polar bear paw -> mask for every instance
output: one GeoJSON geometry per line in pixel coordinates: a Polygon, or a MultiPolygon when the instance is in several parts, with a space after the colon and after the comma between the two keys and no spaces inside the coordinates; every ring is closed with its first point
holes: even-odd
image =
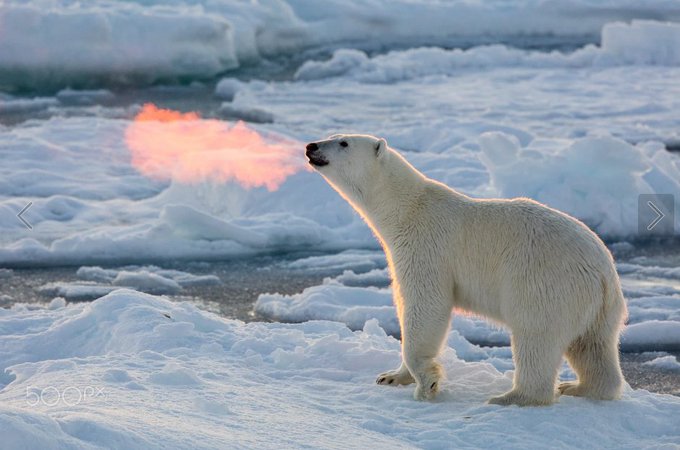
{"type": "Polygon", "coordinates": [[[443,377],[443,371],[440,365],[434,361],[429,364],[429,367],[424,372],[420,374],[414,394],[414,399],[420,401],[429,400],[433,400],[439,392],[440,382],[443,377]]]}
{"type": "Polygon", "coordinates": [[[576,381],[570,381],[568,382],[563,382],[559,384],[558,389],[560,395],[579,396],[584,396],[585,394],[581,388],[580,382],[576,381]]]}
{"type": "Polygon", "coordinates": [[[389,372],[382,373],[376,378],[376,383],[380,385],[390,385],[394,386],[403,385],[408,385],[414,383],[415,381],[412,375],[407,371],[403,371],[399,369],[388,371],[389,372]]]}
{"type": "Polygon", "coordinates": [[[553,404],[555,400],[554,394],[553,396],[548,395],[540,397],[535,396],[531,396],[516,390],[512,390],[500,396],[490,398],[487,403],[504,406],[514,405],[521,406],[547,406],[553,404]]]}
{"type": "Polygon", "coordinates": [[[612,400],[620,398],[620,383],[613,383],[609,385],[600,385],[595,387],[586,385],[577,381],[567,381],[559,384],[558,389],[559,394],[562,395],[582,397],[586,397],[597,400],[612,400]]]}
{"type": "Polygon", "coordinates": [[[417,385],[417,386],[414,392],[414,399],[420,401],[426,401],[433,400],[439,392],[439,381],[433,381],[427,385],[417,385]]]}

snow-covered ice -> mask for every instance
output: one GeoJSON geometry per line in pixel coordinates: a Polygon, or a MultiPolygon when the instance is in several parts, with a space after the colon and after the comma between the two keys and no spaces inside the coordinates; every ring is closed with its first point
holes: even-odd
{"type": "Polygon", "coordinates": [[[668,153],[662,146],[633,146],[621,140],[608,137],[594,137],[581,139],[553,151],[542,151],[530,145],[524,149],[515,136],[499,132],[488,132],[479,137],[483,154],[482,158],[490,173],[491,185],[502,197],[509,198],[522,196],[531,198],[581,218],[601,234],[612,236],[629,236],[635,233],[638,227],[638,195],[659,192],[680,192],[680,169],[665,158],[668,153]]]}
{"type": "MultiPolygon", "coordinates": [[[[679,24],[648,21],[634,21],[630,24],[620,23],[607,24],[602,28],[601,46],[589,45],[568,54],[556,51],[542,52],[523,50],[502,45],[477,46],[467,50],[456,49],[450,50],[435,47],[417,48],[405,51],[396,51],[370,58],[363,51],[352,49],[339,49],[326,61],[307,61],[296,71],[295,78],[299,80],[314,80],[339,76],[348,77],[371,83],[389,83],[426,76],[445,75],[468,69],[522,67],[575,69],[593,67],[626,66],[639,64],[646,65],[675,66],[680,65],[680,28],[679,24]]],[[[218,92],[228,86],[218,86],[218,92]]]]}
{"type": "Polygon", "coordinates": [[[317,448],[355,447],[426,448],[470,447],[539,448],[601,446],[611,448],[642,448],[672,446],[680,442],[677,418],[680,413],[680,398],[627,389],[621,402],[594,402],[578,398],[562,397],[557,405],[544,408],[497,407],[484,404],[487,398],[511,387],[509,352],[489,354],[453,335],[441,359],[449,375],[435,403],[414,402],[411,387],[394,388],[375,385],[375,374],[399,364],[399,342],[385,334],[374,320],[355,333],[339,323],[316,321],[296,325],[242,322],[218,318],[187,303],[177,303],[132,291],[118,290],[94,302],[41,310],[0,310],[0,358],[3,370],[0,395],[0,427],[6,447],[75,448],[113,447],[140,448],[222,448],[226,446],[271,448],[310,446],[317,448]],[[464,362],[457,353],[480,358],[479,362],[464,362]]]}
{"type": "MultiPolygon", "coordinates": [[[[76,117],[60,118],[15,127],[0,135],[2,159],[10,162],[0,168],[0,226],[3,230],[0,263],[25,264],[31,262],[114,262],[120,260],[232,256],[275,250],[339,250],[345,248],[377,248],[377,243],[359,217],[318,175],[304,171],[288,177],[274,193],[264,188],[247,189],[235,183],[202,182],[189,184],[154,180],[144,177],[131,166],[124,138],[126,120],[76,117]],[[35,229],[27,230],[15,216],[29,201],[34,204],[24,216],[35,229]]],[[[680,159],[655,142],[634,145],[612,137],[587,137],[552,141],[501,125],[484,125],[485,119],[465,129],[498,130],[490,134],[473,133],[466,139],[445,122],[433,129],[427,118],[408,135],[403,133],[404,124],[396,116],[384,133],[395,147],[424,146],[421,152],[406,152],[407,157],[427,174],[475,196],[530,196],[576,215],[605,236],[634,236],[637,232],[637,194],[655,192],[680,192],[680,159]],[[445,151],[448,142],[460,139],[452,151],[445,151]],[[516,157],[505,160],[503,150],[516,157]],[[587,172],[581,170],[583,164],[592,168],[587,172]]],[[[275,128],[298,128],[302,124],[276,123],[275,128]]],[[[275,105],[283,99],[278,94],[265,100],[275,105]]],[[[356,117],[346,127],[362,126],[356,117]]],[[[669,115],[667,131],[673,123],[669,115]]]]}
{"type": "MultiPolygon", "coordinates": [[[[515,49],[501,45],[457,49],[415,48],[370,56],[358,50],[338,50],[329,61],[307,62],[298,71],[297,81],[238,80],[226,77],[216,88],[227,115],[264,123],[239,126],[191,113],[169,112],[150,106],[128,108],[127,112],[99,105],[73,113],[56,113],[46,120],[29,120],[0,133],[0,157],[7,162],[0,167],[0,264],[110,263],[171,258],[221,258],[275,251],[375,249],[378,244],[360,218],[318,175],[307,171],[301,143],[337,132],[367,132],[383,136],[423,172],[472,196],[529,196],[577,216],[607,239],[632,239],[637,235],[637,194],[680,192],[680,158],[665,148],[680,142],[677,113],[680,108],[677,80],[680,76],[676,49],[680,24],[638,21],[604,26],[601,44],[565,53],[515,49]],[[250,133],[256,140],[287,151],[265,153],[255,166],[231,145],[215,150],[235,133],[250,133]],[[35,228],[28,230],[15,216],[28,202],[34,203],[24,216],[35,228]],[[253,173],[270,174],[270,179],[253,179],[253,173]],[[649,58],[650,45],[658,52],[649,58]],[[206,160],[201,166],[189,161],[206,160]]],[[[61,111],[78,102],[107,102],[108,90],[78,91],[65,89],[54,97],[29,99],[9,97],[0,103],[10,110],[33,107],[61,111]]],[[[676,196],[676,210],[680,211],[680,195],[676,196]]],[[[680,228],[680,214],[676,214],[676,227],[680,228]]]]}
{"type": "Polygon", "coordinates": [[[130,288],[142,292],[153,294],[173,295],[180,294],[185,287],[194,286],[212,286],[221,284],[221,280],[215,275],[197,275],[182,271],[169,269],[164,269],[154,266],[126,266],[116,269],[106,269],[96,266],[82,266],[76,272],[77,277],[83,281],[63,282],[51,282],[39,287],[38,291],[43,295],[61,297],[69,301],[79,301],[94,300],[122,287],[130,288]]]}
{"type": "MultiPolygon", "coordinates": [[[[441,396],[434,404],[413,402],[410,388],[389,389],[374,385],[374,375],[399,365],[398,328],[383,254],[367,226],[322,178],[306,169],[303,143],[339,132],[362,132],[383,136],[425,174],[476,197],[529,196],[577,216],[609,242],[617,258],[644,250],[646,242],[637,240],[637,197],[651,192],[676,194],[676,228],[680,230],[680,156],[671,150],[680,148],[680,5],[666,0],[491,0],[486,2],[422,0],[279,0],[260,2],[221,0],[28,0],[7,0],[0,9],[0,307],[0,339],[0,428],[3,447],[86,448],[362,447],[426,448],[471,447],[538,448],[554,447],[669,448],[680,444],[680,399],[627,389],[622,401],[602,403],[567,397],[550,408],[499,408],[483,402],[510,387],[513,367],[508,332],[482,319],[456,312],[442,360],[449,374],[441,396]],[[294,295],[262,294],[256,305],[257,315],[289,323],[245,323],[216,317],[191,305],[140,293],[179,295],[193,286],[218,284],[219,278],[153,266],[155,262],[233,258],[300,251],[301,258],[280,262],[286,269],[328,278],[294,295]],[[43,307],[25,303],[3,287],[25,275],[18,267],[65,265],[79,267],[74,280],[45,283],[38,289],[52,300],[43,307]],[[15,215],[30,202],[28,229],[15,215]],[[192,99],[170,99],[172,89],[185,90],[192,99]]],[[[630,315],[622,350],[677,351],[680,346],[680,274],[673,264],[640,256],[618,264],[630,315]]],[[[659,353],[648,367],[678,370],[677,358],[659,353]]],[[[560,377],[575,378],[565,364],[560,377]]]]}
{"type": "MultiPolygon", "coordinates": [[[[3,38],[0,42],[0,78],[6,85],[22,88],[44,85],[58,86],[73,83],[87,86],[100,81],[129,84],[149,83],[186,78],[206,79],[221,72],[277,55],[294,53],[306,49],[348,47],[381,48],[386,46],[468,44],[478,42],[510,41],[529,42],[537,36],[572,45],[594,42],[605,23],[640,18],[668,21],[680,19],[680,7],[672,2],[657,0],[595,1],[523,0],[509,4],[501,0],[487,2],[408,0],[339,1],[280,0],[268,2],[189,0],[180,1],[140,0],[121,2],[98,0],[83,2],[72,0],[8,0],[0,6],[0,20],[3,24],[3,38]]],[[[621,42],[618,48],[634,47],[639,41],[634,36],[621,42]]],[[[667,37],[663,30],[656,30],[655,37],[660,40],[667,37]]],[[[659,46],[641,48],[657,55],[659,46]]],[[[645,61],[656,60],[650,55],[645,61]]]]}
{"type": "Polygon", "coordinates": [[[668,355],[658,357],[644,363],[644,365],[651,366],[665,370],[676,371],[680,371],[680,364],[675,356],[668,355]]]}
{"type": "MultiPolygon", "coordinates": [[[[376,319],[382,328],[394,336],[399,336],[400,330],[392,300],[389,275],[385,269],[366,266],[366,256],[349,253],[341,253],[334,256],[325,257],[326,261],[344,261],[342,266],[328,265],[337,271],[344,270],[339,276],[325,278],[323,284],[310,287],[298,294],[286,295],[275,293],[261,294],[255,305],[255,311],[263,317],[286,322],[302,322],[310,320],[329,320],[342,322],[354,330],[362,329],[368,320],[376,319]]],[[[622,278],[623,289],[628,305],[628,325],[622,336],[620,348],[624,351],[638,351],[662,349],[680,350],[680,286],[675,269],[624,263],[619,268],[622,278]],[[653,283],[649,281],[650,275],[656,277],[653,283]]],[[[459,311],[454,313],[451,327],[467,340],[480,345],[510,345],[510,334],[501,327],[483,319],[459,311]]],[[[304,258],[287,265],[309,264],[314,258],[304,258]]]]}
{"type": "Polygon", "coordinates": [[[359,250],[347,250],[339,253],[306,257],[285,263],[285,266],[290,269],[309,271],[322,271],[324,272],[351,269],[359,271],[367,271],[379,268],[384,268],[386,264],[386,260],[382,251],[359,250]]]}
{"type": "MultiPolygon", "coordinates": [[[[222,283],[216,275],[196,275],[184,271],[168,269],[163,269],[156,266],[126,266],[120,269],[106,269],[96,266],[83,266],[78,269],[76,273],[78,277],[83,280],[116,284],[118,280],[124,279],[130,274],[146,274],[155,275],[174,282],[181,287],[201,285],[213,285],[222,283]]],[[[118,284],[119,286],[134,287],[134,286],[123,284],[118,284]]]]}

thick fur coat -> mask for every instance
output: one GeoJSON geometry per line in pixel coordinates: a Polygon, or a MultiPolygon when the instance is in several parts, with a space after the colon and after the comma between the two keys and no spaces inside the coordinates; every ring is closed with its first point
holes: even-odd
{"type": "Polygon", "coordinates": [[[489,399],[493,404],[548,405],[555,401],[557,394],[584,396],[596,399],[614,399],[619,398],[623,380],[619,364],[618,339],[627,309],[611,255],[600,239],[583,223],[563,213],[529,199],[473,199],[426,177],[412,166],[382,139],[363,135],[336,135],[307,145],[307,155],[312,165],[361,215],[373,230],[384,248],[393,280],[394,299],[402,331],[402,364],[398,369],[378,375],[377,383],[387,385],[416,384],[414,397],[419,400],[435,398],[443,374],[436,358],[448,332],[452,310],[456,308],[482,315],[509,328],[512,333],[512,347],[515,370],[513,388],[505,394],[489,399]],[[578,381],[562,383],[555,390],[558,368],[564,355],[578,376],[578,381]]]}

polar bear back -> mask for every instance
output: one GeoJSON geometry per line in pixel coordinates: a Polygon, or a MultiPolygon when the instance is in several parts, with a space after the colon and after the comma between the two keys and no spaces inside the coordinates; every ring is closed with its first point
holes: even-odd
{"type": "Polygon", "coordinates": [[[495,200],[474,199],[463,196],[438,183],[434,183],[424,196],[424,203],[419,217],[429,217],[431,224],[422,226],[423,234],[444,244],[441,248],[441,263],[450,267],[454,278],[454,302],[456,307],[476,312],[505,323],[525,321],[524,317],[518,317],[518,311],[523,311],[527,321],[537,317],[555,317],[562,314],[572,318],[568,326],[588,321],[606,299],[602,290],[603,283],[616,277],[611,256],[599,238],[585,225],[572,217],[529,199],[495,200]],[[527,308],[516,303],[523,298],[531,305],[532,315],[526,314],[527,308]],[[446,235],[446,239],[432,238],[439,233],[446,235]]]}

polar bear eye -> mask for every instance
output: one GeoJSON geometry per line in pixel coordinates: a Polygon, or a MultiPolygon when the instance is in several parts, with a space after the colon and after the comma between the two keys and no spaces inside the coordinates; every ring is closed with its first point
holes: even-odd
{"type": "Polygon", "coordinates": [[[342,147],[347,147],[348,145],[349,144],[345,141],[341,141],[339,145],[342,147]]]}

